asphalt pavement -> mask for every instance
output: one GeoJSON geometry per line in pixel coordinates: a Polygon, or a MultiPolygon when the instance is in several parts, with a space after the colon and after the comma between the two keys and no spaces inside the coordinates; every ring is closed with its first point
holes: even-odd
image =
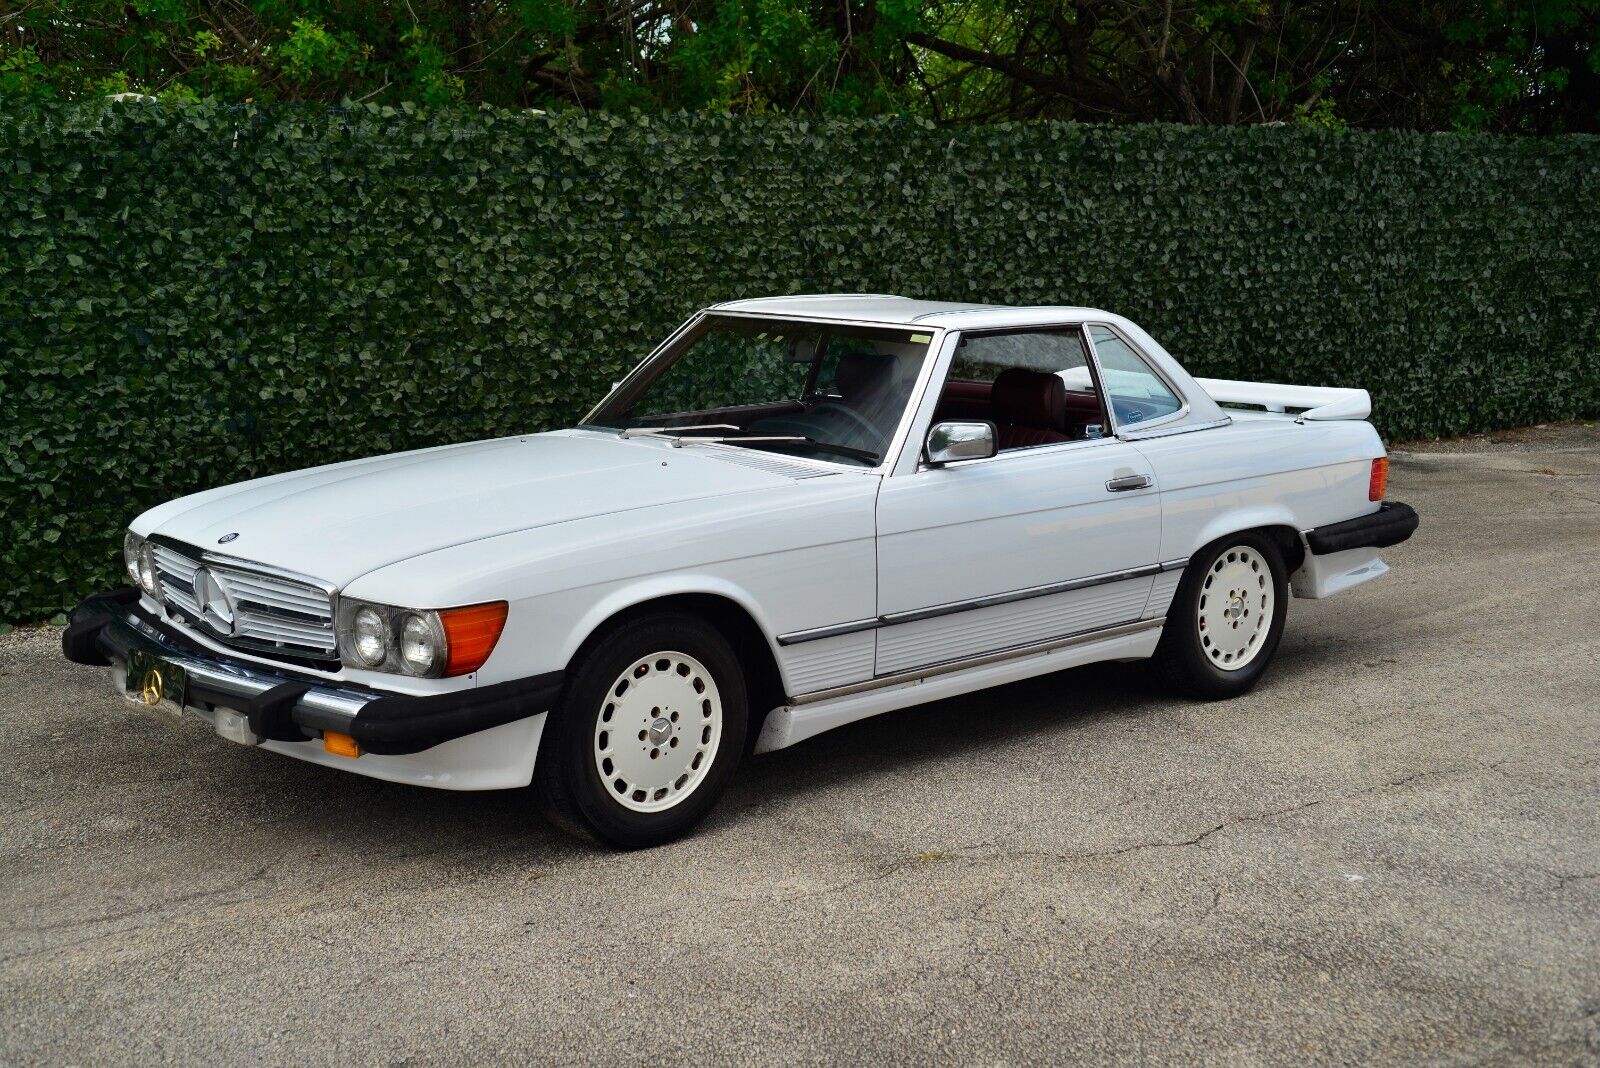
{"type": "Polygon", "coordinates": [[[1128,1064],[1600,1064],[1600,429],[1571,424],[1396,452],[1390,496],[1419,508],[1419,534],[1387,553],[1393,574],[1326,602],[1293,601],[1279,657],[1262,685],[1240,701],[1203,705],[1168,697],[1140,664],[1082,669],[880,717],[748,763],[700,834],[666,848],[621,855],[565,837],[542,822],[524,793],[450,794],[382,784],[223,742],[200,724],[162,721],[110,694],[106,672],[65,663],[53,628],[0,636],[0,1064],[325,1064],[962,1062],[1128,1064]]]}

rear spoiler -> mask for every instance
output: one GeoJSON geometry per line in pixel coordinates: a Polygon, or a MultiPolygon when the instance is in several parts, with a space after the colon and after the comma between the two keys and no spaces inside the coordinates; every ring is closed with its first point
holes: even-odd
{"type": "Polygon", "coordinates": [[[1371,399],[1367,389],[1322,387],[1199,378],[1195,380],[1217,404],[1252,405],[1273,412],[1296,414],[1299,420],[1365,420],[1371,413],[1371,399]]]}

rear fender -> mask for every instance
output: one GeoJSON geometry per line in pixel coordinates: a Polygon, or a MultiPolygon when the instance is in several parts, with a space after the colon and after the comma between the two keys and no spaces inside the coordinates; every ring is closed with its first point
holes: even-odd
{"type": "Polygon", "coordinates": [[[1301,528],[1290,511],[1281,505],[1261,504],[1225,512],[1215,517],[1201,528],[1194,543],[1189,547],[1186,555],[1191,557],[1207,545],[1222,537],[1248,530],[1270,527],[1281,527],[1298,533],[1301,528]]]}

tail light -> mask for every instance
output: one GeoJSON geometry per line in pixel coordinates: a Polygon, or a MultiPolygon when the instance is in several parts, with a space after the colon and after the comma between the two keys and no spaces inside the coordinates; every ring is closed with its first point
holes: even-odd
{"type": "Polygon", "coordinates": [[[1377,502],[1383,500],[1386,492],[1388,478],[1389,462],[1388,457],[1380,457],[1372,460],[1369,484],[1369,501],[1377,502]]]}

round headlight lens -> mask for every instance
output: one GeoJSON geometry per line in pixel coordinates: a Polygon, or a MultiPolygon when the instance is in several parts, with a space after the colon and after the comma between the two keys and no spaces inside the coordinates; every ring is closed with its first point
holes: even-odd
{"type": "Polygon", "coordinates": [[[405,615],[400,632],[400,657],[407,668],[419,675],[428,673],[434,666],[438,656],[438,645],[433,628],[427,620],[420,615],[414,613],[405,615]]]}
{"type": "Polygon", "coordinates": [[[356,613],[353,623],[353,651],[364,666],[377,667],[383,663],[387,654],[386,628],[382,616],[373,608],[363,607],[356,613]]]}
{"type": "Polygon", "coordinates": [[[125,566],[131,581],[139,585],[143,585],[140,574],[139,558],[144,539],[130,531],[125,533],[124,550],[125,566]]]}
{"type": "Polygon", "coordinates": [[[141,544],[137,556],[137,580],[144,591],[152,596],[157,596],[158,592],[153,561],[153,548],[147,541],[141,544]]]}

